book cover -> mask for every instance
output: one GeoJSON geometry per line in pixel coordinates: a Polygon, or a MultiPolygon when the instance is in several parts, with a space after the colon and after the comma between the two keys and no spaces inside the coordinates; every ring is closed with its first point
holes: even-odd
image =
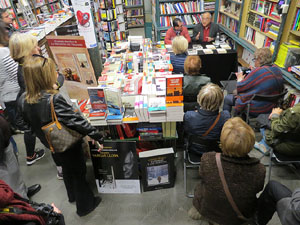
{"type": "Polygon", "coordinates": [[[132,141],[126,142],[121,142],[115,141],[113,142],[105,142],[103,150],[99,152],[96,148],[91,148],[91,155],[96,181],[97,188],[100,193],[140,193],[140,182],[138,172],[138,168],[136,148],[136,143],[132,141]]]}
{"type": "Polygon", "coordinates": [[[89,87],[87,88],[90,99],[92,109],[97,110],[103,110],[101,111],[106,112],[107,108],[107,104],[106,103],[104,89],[100,87],[89,87]]]}
{"type": "Polygon", "coordinates": [[[182,103],[183,101],[183,91],[182,87],[183,83],[183,75],[170,75],[172,76],[167,76],[167,91],[166,102],[167,104],[174,103],[182,103]]]}
{"type": "Polygon", "coordinates": [[[123,109],[121,97],[121,93],[119,89],[115,88],[106,88],[105,91],[105,96],[109,113],[109,114],[114,115],[122,115],[123,111],[123,109]]]}
{"type": "Polygon", "coordinates": [[[173,148],[164,148],[142,152],[139,153],[142,175],[142,185],[144,191],[150,191],[165,188],[170,188],[174,186],[175,180],[175,176],[174,153],[173,148]]]}

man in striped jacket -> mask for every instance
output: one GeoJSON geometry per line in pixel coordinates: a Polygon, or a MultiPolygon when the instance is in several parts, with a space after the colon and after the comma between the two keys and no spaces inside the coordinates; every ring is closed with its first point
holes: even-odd
{"type": "MultiPolygon", "coordinates": [[[[227,95],[224,102],[223,110],[231,111],[232,106],[235,106],[235,113],[239,114],[247,109],[247,105],[252,96],[255,94],[271,95],[280,94],[283,90],[283,80],[281,70],[277,67],[272,65],[272,56],[271,51],[267,48],[263,48],[256,50],[254,56],[255,63],[255,67],[248,75],[244,75],[242,72],[236,73],[237,79],[237,95],[227,95]]],[[[270,113],[275,106],[275,104],[271,102],[261,101],[251,101],[250,116],[256,117],[260,114],[270,113]]]]}

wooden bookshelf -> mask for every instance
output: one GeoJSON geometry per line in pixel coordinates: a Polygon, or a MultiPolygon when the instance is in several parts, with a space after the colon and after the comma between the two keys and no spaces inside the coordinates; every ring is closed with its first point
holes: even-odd
{"type": "Polygon", "coordinates": [[[219,1],[218,12],[218,17],[217,21],[222,27],[222,29],[227,29],[227,33],[228,32],[232,35],[237,35],[238,33],[239,27],[240,25],[241,13],[243,1],[240,2],[236,0],[221,0],[219,1]]]}
{"type": "Polygon", "coordinates": [[[264,14],[257,11],[252,10],[248,10],[251,12],[255,14],[257,14],[261,16],[275,21],[280,23],[281,21],[282,20],[269,16],[268,16],[264,14]]]}
{"type": "Polygon", "coordinates": [[[271,34],[266,33],[262,31],[258,28],[249,24],[250,23],[246,23],[246,27],[247,26],[251,28],[264,35],[274,40],[277,40],[277,37],[271,34]]]}
{"type": "Polygon", "coordinates": [[[232,14],[228,13],[224,11],[221,11],[220,9],[219,13],[225,14],[227,16],[236,20],[240,20],[238,19],[240,18],[232,14]]]}

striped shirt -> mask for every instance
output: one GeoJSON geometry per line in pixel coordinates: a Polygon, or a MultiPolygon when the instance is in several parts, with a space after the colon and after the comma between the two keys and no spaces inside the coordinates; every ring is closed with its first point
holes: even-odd
{"type": "Polygon", "coordinates": [[[5,47],[0,47],[0,96],[1,102],[8,102],[15,101],[17,97],[18,93],[20,89],[17,78],[18,64],[11,58],[9,48],[5,47]]]}

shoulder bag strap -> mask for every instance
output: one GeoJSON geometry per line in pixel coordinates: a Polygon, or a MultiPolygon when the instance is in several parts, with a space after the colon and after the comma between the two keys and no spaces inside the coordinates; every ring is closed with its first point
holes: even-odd
{"type": "Polygon", "coordinates": [[[227,198],[230,204],[237,215],[239,219],[246,221],[248,220],[248,219],[244,217],[238,208],[234,201],[230,192],[225,178],[224,173],[221,162],[221,153],[216,153],[216,161],[220,178],[227,198]]]}
{"type": "Polygon", "coordinates": [[[54,96],[54,94],[52,94],[50,98],[50,104],[51,110],[52,122],[55,122],[57,127],[60,129],[61,129],[61,125],[58,120],[55,112],[53,100],[54,96]]]}
{"type": "Polygon", "coordinates": [[[220,113],[219,113],[213,124],[211,126],[202,136],[203,137],[207,136],[215,126],[219,120],[220,118],[220,113]]]}

